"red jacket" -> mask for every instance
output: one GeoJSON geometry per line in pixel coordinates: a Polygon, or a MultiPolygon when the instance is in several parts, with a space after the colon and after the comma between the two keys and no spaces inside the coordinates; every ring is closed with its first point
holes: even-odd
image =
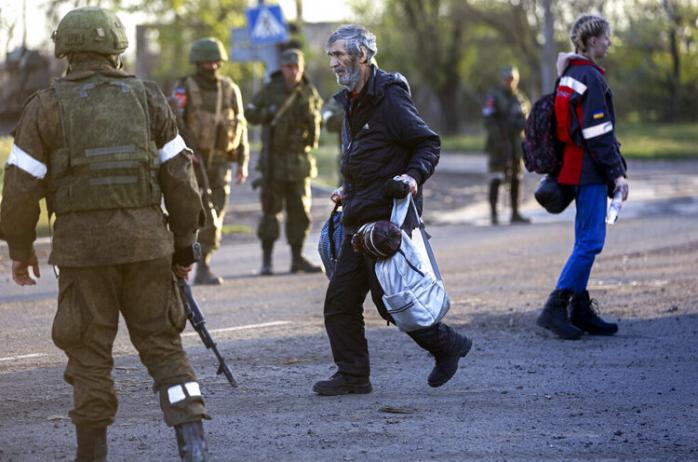
{"type": "Polygon", "coordinates": [[[564,184],[578,185],[600,183],[612,183],[618,176],[625,176],[625,167],[615,135],[615,116],[611,91],[604,76],[605,71],[590,60],[573,57],[562,75],[555,95],[555,113],[557,125],[557,136],[564,144],[563,164],[557,182],[564,184]]]}

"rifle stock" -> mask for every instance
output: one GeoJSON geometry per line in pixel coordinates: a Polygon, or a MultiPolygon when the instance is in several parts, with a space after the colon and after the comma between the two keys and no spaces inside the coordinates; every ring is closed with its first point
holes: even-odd
{"type": "Polygon", "coordinates": [[[218,350],[216,344],[213,340],[205,325],[205,318],[198,304],[194,298],[189,284],[183,279],[178,279],[177,283],[182,296],[186,314],[192,326],[199,335],[203,343],[206,348],[212,350],[219,363],[217,373],[219,375],[223,374],[231,385],[233,387],[237,387],[238,385],[229,367],[218,350]]]}

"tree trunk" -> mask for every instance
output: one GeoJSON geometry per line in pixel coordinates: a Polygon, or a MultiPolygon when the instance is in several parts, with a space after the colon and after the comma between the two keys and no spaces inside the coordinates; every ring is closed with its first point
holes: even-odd
{"type": "Polygon", "coordinates": [[[552,10],[552,0],[543,0],[544,14],[544,40],[543,57],[541,69],[541,94],[546,94],[553,90],[555,75],[556,58],[555,54],[554,21],[552,10]]]}

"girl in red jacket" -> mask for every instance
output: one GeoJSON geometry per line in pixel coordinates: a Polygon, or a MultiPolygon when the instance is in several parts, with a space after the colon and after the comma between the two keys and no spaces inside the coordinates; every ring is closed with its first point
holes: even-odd
{"type": "Polygon", "coordinates": [[[602,251],[605,238],[605,220],[608,190],[620,191],[624,201],[628,194],[625,166],[615,135],[615,116],[611,92],[605,77],[605,71],[596,62],[605,56],[611,44],[609,23],[601,16],[586,14],[576,20],[569,34],[575,52],[559,54],[557,68],[560,79],[555,98],[555,114],[557,125],[557,135],[564,145],[563,165],[558,176],[558,183],[574,186],[576,207],[574,248],[560,275],[555,289],[550,295],[536,323],[565,339],[578,339],[586,332],[593,335],[612,335],[617,332],[617,325],[603,321],[597,314],[595,301],[590,299],[587,286],[595,256],[602,251]]]}

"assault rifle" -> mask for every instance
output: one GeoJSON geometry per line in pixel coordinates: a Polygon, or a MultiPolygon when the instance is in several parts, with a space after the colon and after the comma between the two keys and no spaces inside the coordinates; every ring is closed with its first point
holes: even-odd
{"type": "Polygon", "coordinates": [[[192,326],[199,335],[203,343],[206,348],[212,350],[217,359],[219,364],[217,374],[223,374],[231,385],[233,387],[237,387],[237,383],[230,369],[222,356],[218,350],[216,344],[213,340],[205,325],[205,318],[198,304],[194,298],[189,284],[183,279],[178,279],[177,283],[183,299],[186,314],[192,326]]]}

